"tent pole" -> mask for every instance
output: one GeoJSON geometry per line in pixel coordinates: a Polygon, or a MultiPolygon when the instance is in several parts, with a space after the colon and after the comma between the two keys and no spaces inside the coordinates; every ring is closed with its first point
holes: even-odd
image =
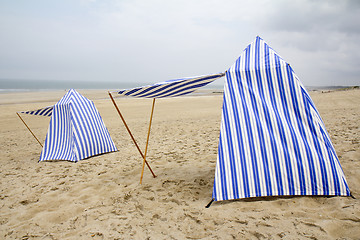
{"type": "Polygon", "coordinates": [[[125,126],[131,138],[138,150],[145,162],[152,174],[154,178],[157,176],[155,175],[147,161],[144,159],[144,155],[140,149],[130,130],[118,107],[110,92],[108,92],[109,95],[117,111],[125,126]]]}
{"type": "Polygon", "coordinates": [[[155,104],[155,98],[153,98],[152,108],[150,117],[148,133],[147,138],[145,150],[144,156],[144,160],[142,165],[142,169],[140,181],[140,184],[142,184],[143,175],[144,171],[145,164],[147,153],[148,146],[150,134],[151,127],[152,123],[153,115],[155,104]]]}
{"type": "Polygon", "coordinates": [[[24,124],[30,132],[40,145],[42,148],[43,146],[36,136],[35,135],[28,126],[18,113],[16,113],[20,119],[24,124]]]}

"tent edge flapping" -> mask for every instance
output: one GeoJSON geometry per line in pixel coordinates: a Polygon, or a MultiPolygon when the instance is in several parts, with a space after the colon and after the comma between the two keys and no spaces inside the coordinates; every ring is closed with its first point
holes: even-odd
{"type": "Polygon", "coordinates": [[[122,96],[126,96],[140,98],[159,98],[176,97],[184,95],[189,94],[202,87],[224,76],[226,72],[222,72],[216,74],[204,75],[179,79],[170,80],[157,83],[151,85],[147,85],[139,87],[124,89],[117,91],[113,91],[110,93],[116,93],[122,96]]]}

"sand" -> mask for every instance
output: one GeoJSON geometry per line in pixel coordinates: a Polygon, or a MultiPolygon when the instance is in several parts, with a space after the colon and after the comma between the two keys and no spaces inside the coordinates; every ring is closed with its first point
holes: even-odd
{"type": "MultiPolygon", "coordinates": [[[[343,168],[352,193],[357,199],[346,197],[278,197],[216,202],[208,209],[204,208],[211,199],[221,115],[222,95],[214,95],[157,100],[147,159],[158,177],[154,179],[146,168],[142,186],[139,183],[142,162],[140,155],[129,137],[105,91],[78,91],[94,101],[119,151],[91,158],[75,163],[63,161],[38,163],[41,148],[16,115],[16,111],[36,109],[54,104],[64,95],[64,91],[48,92],[10,93],[0,95],[1,168],[0,173],[0,239],[360,239],[360,90],[312,92],[311,95],[324,121],[332,140],[343,168]]],[[[122,98],[117,101],[141,149],[145,148],[146,136],[152,100],[122,98]]],[[[24,115],[25,120],[43,143],[50,118],[24,115]]]]}

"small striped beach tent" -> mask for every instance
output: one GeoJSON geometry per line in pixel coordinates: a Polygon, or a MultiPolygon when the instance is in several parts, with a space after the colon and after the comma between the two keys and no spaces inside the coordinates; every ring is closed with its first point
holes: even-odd
{"type": "Polygon", "coordinates": [[[53,106],[48,107],[33,111],[25,111],[19,113],[51,117],[48,131],[39,161],[50,160],[66,160],[74,162],[97,155],[110,152],[118,151],[102,119],[93,102],[83,96],[72,88],[53,106]]]}
{"type": "Polygon", "coordinates": [[[144,170],[144,165],[146,164],[152,173],[154,177],[156,177],[146,160],[146,157],[149,140],[151,126],[156,98],[166,98],[183,96],[192,93],[198,89],[205,86],[222,77],[226,74],[224,73],[216,73],[218,74],[205,75],[178,79],[170,80],[158,83],[151,85],[134,88],[130,89],[122,90],[115,92],[120,95],[125,96],[140,98],[152,98],[153,100],[152,108],[150,117],[149,126],[145,150],[144,154],[140,149],[130,130],[115,101],[110,92],[109,91],[109,95],[121,119],[140,154],[143,159],[143,166],[141,175],[140,179],[140,183],[142,183],[143,172],[144,170]]]}
{"type": "Polygon", "coordinates": [[[343,171],[323,122],[309,95],[289,64],[283,59],[258,36],[254,42],[249,45],[226,73],[218,154],[213,191],[213,200],[218,201],[252,197],[294,195],[336,195],[349,196],[350,192],[343,171]]]}

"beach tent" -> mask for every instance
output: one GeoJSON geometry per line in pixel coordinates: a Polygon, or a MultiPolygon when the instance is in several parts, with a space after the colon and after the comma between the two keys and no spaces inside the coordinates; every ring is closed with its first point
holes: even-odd
{"type": "Polygon", "coordinates": [[[145,163],[146,164],[155,178],[156,177],[146,160],[146,156],[148,147],[151,126],[156,98],[163,98],[183,96],[192,93],[198,89],[224,76],[226,73],[216,73],[218,74],[207,75],[178,79],[170,80],[158,83],[151,85],[140,87],[113,92],[123,96],[135,97],[140,98],[151,98],[153,99],[151,112],[148,131],[146,144],[144,154],[140,149],[130,130],[115,101],[112,95],[112,92],[109,92],[109,95],[113,103],[129,134],[143,159],[143,164],[142,171],[140,179],[140,184],[142,181],[145,163]]]}
{"type": "MultiPolygon", "coordinates": [[[[118,151],[111,138],[107,129],[102,119],[93,102],[83,96],[72,88],[55,105],[48,107],[32,111],[25,111],[17,113],[21,120],[26,124],[20,116],[19,113],[51,117],[48,131],[39,161],[50,160],[65,160],[77,162],[82,159],[109,152],[118,151]]],[[[30,129],[28,128],[35,138],[37,139],[30,129]]],[[[39,144],[42,145],[38,139],[39,144]]]]}
{"type": "Polygon", "coordinates": [[[350,196],[350,192],[341,166],[323,122],[311,98],[289,64],[283,59],[258,36],[243,52],[233,65],[227,70],[224,90],[222,116],[218,153],[212,197],[214,201],[266,196],[299,195],[335,195],[350,196]]]}

